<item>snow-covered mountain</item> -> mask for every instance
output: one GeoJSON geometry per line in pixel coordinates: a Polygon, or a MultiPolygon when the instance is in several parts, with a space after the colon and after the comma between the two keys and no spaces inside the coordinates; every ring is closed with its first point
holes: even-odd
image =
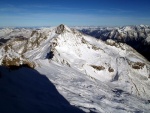
{"type": "Polygon", "coordinates": [[[149,60],[150,60],[150,55],[149,57],[150,51],[150,26],[146,25],[142,25],[138,26],[132,26],[116,27],[77,27],[75,28],[86,34],[90,35],[99,39],[99,38],[105,41],[105,40],[109,39],[116,40],[114,41],[125,43],[129,45],[135,49],[143,55],[149,60]]]}
{"type": "Polygon", "coordinates": [[[105,42],[103,41],[87,35],[85,35],[74,29],[72,29],[62,24],[55,28],[44,28],[36,30],[24,30],[27,32],[25,33],[21,30],[17,32],[9,32],[9,37],[13,33],[15,38],[9,38],[10,40],[0,46],[0,63],[1,65],[9,67],[13,69],[17,66],[21,66],[26,65],[37,70],[40,73],[46,76],[55,86],[59,92],[61,94],[68,100],[70,104],[75,106],[87,112],[93,111],[94,112],[116,112],[142,112],[147,113],[150,109],[150,105],[149,101],[150,97],[150,62],[145,59],[144,57],[129,46],[123,43],[118,43],[110,39],[105,42]]]}

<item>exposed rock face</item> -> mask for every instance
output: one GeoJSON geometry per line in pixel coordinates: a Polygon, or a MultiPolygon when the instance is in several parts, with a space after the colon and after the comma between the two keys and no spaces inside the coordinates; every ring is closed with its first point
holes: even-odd
{"type": "Polygon", "coordinates": [[[63,33],[65,28],[66,27],[62,24],[60,25],[56,28],[56,33],[59,34],[63,33]]]}
{"type": "MultiPolygon", "coordinates": [[[[5,42],[0,48],[1,56],[0,60],[2,65],[9,66],[16,66],[27,65],[32,68],[36,67],[35,66],[35,64],[33,60],[36,56],[36,55],[41,54],[39,50],[38,54],[36,51],[32,51],[35,49],[39,47],[41,42],[42,42],[42,41],[47,39],[47,36],[45,36],[49,34],[45,33],[47,31],[41,32],[37,30],[33,30],[32,32],[28,32],[30,33],[25,35],[27,36],[20,36],[20,32],[23,32],[21,31],[17,31],[19,32],[15,34],[13,38],[9,38],[8,40],[10,41],[5,42]],[[24,37],[29,36],[30,34],[30,38],[26,38],[24,37]],[[33,53],[32,55],[30,54],[29,56],[29,53],[33,53]],[[34,57],[31,56],[34,55],[34,57]]],[[[50,51],[50,49],[49,51],[47,47],[46,50],[47,48],[46,52],[50,51]]],[[[42,57],[47,57],[45,56],[44,56],[42,57]]]]}

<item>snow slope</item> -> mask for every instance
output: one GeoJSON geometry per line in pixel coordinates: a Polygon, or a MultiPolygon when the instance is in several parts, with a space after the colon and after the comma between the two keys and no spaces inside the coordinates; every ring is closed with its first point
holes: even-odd
{"type": "Polygon", "coordinates": [[[98,113],[103,113],[107,112],[116,113],[121,113],[134,112],[132,113],[141,112],[148,113],[150,109],[150,105],[148,101],[144,99],[138,97],[126,91],[123,90],[126,88],[121,88],[114,85],[110,83],[102,82],[98,80],[94,79],[90,77],[78,70],[67,66],[63,66],[51,61],[51,63],[50,64],[48,60],[42,60],[38,61],[40,65],[37,69],[40,73],[44,73],[56,87],[59,92],[69,101],[71,105],[74,105],[78,107],[86,112],[88,112],[92,111],[98,113]]]}
{"type": "Polygon", "coordinates": [[[49,79],[56,87],[57,89],[71,104],[76,106],[87,112],[93,111],[96,112],[137,112],[148,112],[150,105],[148,100],[150,99],[150,63],[141,55],[129,46],[125,44],[121,43],[117,43],[110,39],[105,42],[83,34],[76,30],[61,24],[61,25],[55,28],[34,30],[28,39],[22,39],[20,40],[15,38],[10,40],[6,43],[0,47],[0,57],[1,65],[10,66],[8,67],[15,66],[26,64],[30,67],[34,68],[42,74],[46,75],[49,79]]]}

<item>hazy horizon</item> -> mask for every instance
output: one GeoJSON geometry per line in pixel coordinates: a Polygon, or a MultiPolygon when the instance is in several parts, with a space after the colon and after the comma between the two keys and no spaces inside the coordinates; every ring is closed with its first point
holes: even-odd
{"type": "MultiPolygon", "coordinates": [[[[113,27],[111,28],[115,27],[119,27],[132,26],[138,26],[143,25],[150,26],[150,25],[146,24],[142,24],[130,25],[117,25],[119,26],[115,25],[117,26],[113,25],[107,25],[109,26],[105,25],[70,25],[72,26],[65,24],[63,24],[71,28],[74,27],[105,27],[103,28],[108,27],[113,27]]],[[[0,26],[0,28],[45,28],[56,27],[64,23],[61,23],[61,24],[50,26],[51,25],[47,26],[0,26]]]]}

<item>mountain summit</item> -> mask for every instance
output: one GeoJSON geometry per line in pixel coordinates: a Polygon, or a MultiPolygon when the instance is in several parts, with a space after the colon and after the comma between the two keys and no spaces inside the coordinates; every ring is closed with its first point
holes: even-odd
{"type": "Polygon", "coordinates": [[[46,75],[56,86],[60,93],[73,105],[78,106],[82,109],[86,111],[104,112],[115,111],[124,112],[128,111],[132,112],[144,109],[145,112],[149,109],[149,105],[145,104],[143,101],[147,102],[150,97],[150,89],[149,85],[150,81],[150,63],[141,55],[128,45],[122,43],[118,43],[110,39],[105,42],[90,36],[85,35],[74,29],[71,29],[65,25],[62,24],[55,28],[32,30],[29,38],[19,38],[16,34],[15,38],[11,39],[0,47],[0,64],[8,67],[14,65],[19,66],[25,64],[37,70],[41,73],[46,75]],[[119,106],[123,109],[118,109],[119,106]]]}
{"type": "Polygon", "coordinates": [[[60,25],[56,28],[56,33],[59,34],[63,33],[64,31],[68,29],[67,26],[66,26],[62,24],[60,25]]]}

